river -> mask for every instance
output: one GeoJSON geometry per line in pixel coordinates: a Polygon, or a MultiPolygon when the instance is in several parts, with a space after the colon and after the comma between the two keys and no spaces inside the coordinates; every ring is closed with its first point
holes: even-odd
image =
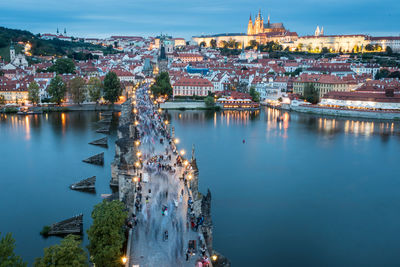
{"type": "MultiPolygon", "coordinates": [[[[234,266],[324,266],[399,265],[400,235],[400,186],[398,157],[400,149],[400,123],[335,118],[283,112],[268,109],[256,112],[169,111],[171,124],[175,129],[175,134],[180,140],[179,149],[185,149],[189,156],[194,143],[200,174],[200,191],[205,192],[209,187],[212,193],[212,210],[214,225],[214,247],[230,259],[234,266]]],[[[100,193],[109,193],[110,165],[114,155],[115,127],[110,136],[108,150],[86,144],[104,135],[95,133],[99,116],[96,112],[76,113],[71,112],[27,117],[12,115],[1,115],[0,124],[1,155],[0,202],[0,229],[1,233],[12,232],[17,242],[16,252],[32,264],[34,257],[43,255],[42,248],[58,242],[57,236],[45,239],[38,234],[42,226],[83,212],[85,230],[90,223],[90,215],[93,205],[101,201],[100,193]],[[73,182],[97,174],[97,194],[89,194],[69,190],[68,185],[73,182]],[[100,167],[82,163],[82,159],[105,150],[105,167],[100,167]]]]}

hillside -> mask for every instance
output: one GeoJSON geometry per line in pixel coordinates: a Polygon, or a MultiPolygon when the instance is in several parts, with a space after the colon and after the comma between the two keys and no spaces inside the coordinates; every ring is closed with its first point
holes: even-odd
{"type": "Polygon", "coordinates": [[[9,60],[9,47],[11,43],[16,44],[21,43],[21,46],[15,45],[17,51],[23,48],[23,43],[29,42],[32,46],[31,52],[33,56],[55,56],[53,55],[61,56],[71,54],[76,51],[84,49],[91,50],[100,50],[106,53],[111,53],[115,52],[102,46],[85,43],[82,41],[72,42],[57,40],[43,40],[39,38],[39,35],[35,35],[28,31],[13,29],[9,29],[4,27],[0,27],[0,55],[2,59],[9,60]]]}

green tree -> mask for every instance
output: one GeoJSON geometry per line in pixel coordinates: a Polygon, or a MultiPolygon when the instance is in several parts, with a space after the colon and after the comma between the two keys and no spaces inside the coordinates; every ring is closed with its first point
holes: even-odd
{"type": "Polygon", "coordinates": [[[49,72],[55,72],[58,74],[64,74],[71,73],[75,73],[75,65],[73,60],[69,58],[61,58],[56,60],[55,64],[54,64],[50,67],[48,69],[49,72]]]}
{"type": "Polygon", "coordinates": [[[375,78],[377,80],[384,78],[386,78],[390,75],[390,71],[386,69],[382,69],[380,70],[376,73],[375,78]]]}
{"type": "Polygon", "coordinates": [[[58,244],[49,247],[44,249],[44,256],[41,258],[36,258],[34,265],[36,267],[48,267],[67,266],[71,266],[84,267],[88,266],[87,255],[85,251],[81,246],[81,241],[78,236],[72,235],[68,235],[58,244]]]}
{"type": "Polygon", "coordinates": [[[368,51],[373,51],[374,49],[373,45],[369,44],[368,43],[365,47],[365,50],[368,51]]]}
{"type": "Polygon", "coordinates": [[[88,82],[88,88],[90,101],[96,102],[96,104],[101,97],[102,85],[101,80],[96,77],[91,77],[89,81],[88,82]]]}
{"type": "Polygon", "coordinates": [[[4,105],[5,103],[5,99],[4,95],[0,95],[0,105],[4,105]]]}
{"type": "Polygon", "coordinates": [[[28,99],[34,104],[38,104],[40,100],[39,93],[39,85],[34,81],[30,83],[28,89],[28,99]]]}
{"type": "Polygon", "coordinates": [[[108,101],[113,104],[113,103],[117,101],[122,92],[122,90],[119,78],[117,77],[116,73],[112,72],[110,72],[106,74],[104,81],[104,99],[108,101]]]}
{"type": "Polygon", "coordinates": [[[65,96],[66,90],[66,86],[62,79],[59,75],[55,75],[57,76],[52,79],[48,88],[48,92],[51,98],[52,103],[53,102],[55,102],[59,105],[60,105],[65,96]]]}
{"type": "Polygon", "coordinates": [[[258,42],[255,40],[250,40],[249,45],[252,49],[256,49],[258,46],[258,42]]]}
{"type": "MultiPolygon", "coordinates": [[[[14,251],[15,247],[15,241],[12,237],[11,233],[9,233],[0,239],[0,267],[26,267],[27,263],[23,262],[21,257],[16,255],[15,255],[14,251]]],[[[0,232],[0,236],[1,238],[1,234],[0,232]]]]}
{"type": "Polygon", "coordinates": [[[223,41],[220,41],[220,47],[224,48],[228,48],[228,44],[225,40],[221,40],[223,41]]]}
{"type": "Polygon", "coordinates": [[[71,79],[68,83],[68,90],[71,95],[73,102],[80,105],[86,98],[86,93],[87,89],[86,87],[86,83],[84,79],[80,77],[78,77],[71,79]]]}
{"type": "Polygon", "coordinates": [[[393,54],[393,51],[391,47],[389,46],[387,46],[386,49],[386,53],[389,57],[390,56],[393,54]]]}
{"type": "Polygon", "coordinates": [[[260,93],[256,91],[254,86],[251,86],[250,89],[249,93],[252,98],[253,101],[256,102],[260,102],[260,93]]]}
{"type": "Polygon", "coordinates": [[[206,42],[204,41],[203,40],[200,44],[200,47],[205,47],[206,46],[206,42]]]}
{"type": "Polygon", "coordinates": [[[323,47],[321,51],[322,54],[326,54],[330,52],[328,48],[327,47],[323,47]]]}
{"type": "Polygon", "coordinates": [[[304,98],[309,102],[313,104],[314,104],[318,103],[319,99],[319,96],[317,91],[315,88],[314,84],[309,83],[305,85],[304,90],[304,98]]]}
{"type": "Polygon", "coordinates": [[[163,95],[171,96],[173,92],[172,89],[170,82],[169,74],[166,72],[162,72],[156,77],[156,81],[151,88],[151,90],[156,97],[163,95]]]}
{"type": "Polygon", "coordinates": [[[215,102],[214,97],[210,96],[208,96],[204,98],[204,102],[207,108],[208,107],[213,107],[215,106],[215,102]]]}
{"type": "Polygon", "coordinates": [[[122,254],[122,250],[125,239],[123,226],[127,217],[127,213],[124,209],[124,204],[118,200],[110,201],[105,200],[95,206],[91,216],[93,220],[91,227],[87,230],[89,242],[88,248],[92,259],[96,266],[101,267],[121,267],[120,261],[122,254]]]}
{"type": "Polygon", "coordinates": [[[210,46],[215,49],[217,46],[217,41],[214,39],[213,38],[210,42],[210,46]]]}

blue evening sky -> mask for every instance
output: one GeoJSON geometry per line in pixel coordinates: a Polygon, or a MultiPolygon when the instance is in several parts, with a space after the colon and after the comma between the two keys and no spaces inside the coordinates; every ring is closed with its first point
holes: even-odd
{"type": "Polygon", "coordinates": [[[161,32],[170,34],[176,37],[189,38],[194,35],[220,33],[246,32],[249,13],[256,14],[261,7],[265,19],[270,12],[272,22],[283,22],[286,27],[292,31],[296,31],[300,35],[308,35],[313,33],[317,25],[324,26],[325,34],[347,34],[400,35],[400,0],[277,0],[273,1],[245,0],[204,0],[200,1],[190,0],[0,0],[0,26],[29,30],[35,33],[55,33],[58,26],[62,30],[66,27],[68,35],[83,37],[107,37],[111,35],[133,35],[152,36],[157,35],[161,32]]]}

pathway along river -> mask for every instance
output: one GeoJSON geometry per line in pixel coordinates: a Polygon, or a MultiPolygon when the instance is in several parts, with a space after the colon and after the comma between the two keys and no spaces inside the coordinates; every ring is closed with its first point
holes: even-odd
{"type": "MultiPolygon", "coordinates": [[[[214,246],[231,260],[234,266],[294,265],[299,266],[321,266],[400,265],[398,254],[400,247],[400,186],[398,157],[400,152],[400,123],[331,118],[292,113],[282,113],[276,110],[266,109],[256,113],[238,112],[169,111],[171,122],[180,141],[179,147],[189,152],[193,142],[196,146],[196,157],[200,172],[200,191],[204,192],[208,186],[213,195],[214,246]]],[[[0,194],[0,229],[1,233],[12,232],[17,241],[17,252],[32,263],[34,257],[42,255],[42,248],[57,242],[58,238],[42,239],[38,233],[44,225],[83,211],[85,215],[85,229],[90,222],[89,217],[92,206],[101,200],[100,193],[109,193],[110,163],[114,154],[114,138],[113,132],[105,158],[105,167],[98,167],[81,163],[82,159],[103,150],[86,144],[102,135],[95,133],[98,114],[90,113],[56,113],[34,117],[0,116],[1,163],[0,194]],[[97,174],[97,195],[92,195],[68,190],[68,184],[80,178],[97,174]]]]}

